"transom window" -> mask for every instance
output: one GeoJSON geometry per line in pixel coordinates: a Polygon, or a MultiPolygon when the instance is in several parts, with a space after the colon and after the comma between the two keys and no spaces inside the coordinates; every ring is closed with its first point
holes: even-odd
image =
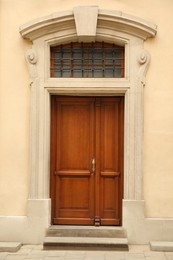
{"type": "Polygon", "coordinates": [[[56,78],[116,78],[124,78],[124,47],[113,44],[103,42],[81,43],[76,42],[76,43],[67,44],[51,47],[50,64],[50,76],[56,78]]]}

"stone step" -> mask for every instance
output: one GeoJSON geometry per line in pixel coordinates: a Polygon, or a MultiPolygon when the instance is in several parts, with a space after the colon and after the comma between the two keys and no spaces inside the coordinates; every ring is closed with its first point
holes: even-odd
{"type": "Polygon", "coordinates": [[[47,236],[50,237],[94,237],[116,238],[126,238],[127,236],[126,230],[124,228],[120,227],[100,227],[76,226],[51,226],[47,231],[47,236]]]}
{"type": "Polygon", "coordinates": [[[110,250],[119,251],[117,250],[124,251],[128,251],[128,243],[127,238],[105,238],[101,237],[97,238],[93,237],[47,237],[44,239],[43,248],[45,250],[61,250],[59,249],[65,250],[69,249],[69,250],[73,249],[74,250],[110,250]]]}
{"type": "Polygon", "coordinates": [[[151,250],[156,251],[161,251],[165,252],[163,251],[168,252],[173,252],[173,242],[171,241],[150,241],[150,246],[151,250]]]}
{"type": "Polygon", "coordinates": [[[19,242],[0,242],[0,252],[16,252],[21,248],[22,244],[19,242]]]}

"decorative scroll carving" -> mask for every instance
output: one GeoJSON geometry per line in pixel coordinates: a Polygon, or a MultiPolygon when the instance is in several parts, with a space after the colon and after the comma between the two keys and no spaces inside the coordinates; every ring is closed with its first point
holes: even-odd
{"type": "Polygon", "coordinates": [[[30,79],[30,86],[32,85],[34,81],[38,76],[37,69],[36,71],[36,66],[37,60],[38,60],[36,51],[34,49],[30,49],[28,50],[27,51],[25,57],[26,59],[29,71],[30,79]]]}
{"type": "Polygon", "coordinates": [[[141,50],[138,56],[138,62],[140,65],[140,66],[137,78],[138,78],[138,82],[144,87],[146,82],[146,74],[149,66],[150,60],[150,56],[149,52],[143,49],[142,52],[141,50]]]}

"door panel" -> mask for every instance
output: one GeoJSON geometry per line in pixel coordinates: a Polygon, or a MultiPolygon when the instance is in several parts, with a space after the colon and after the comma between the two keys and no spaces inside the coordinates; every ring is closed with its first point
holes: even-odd
{"type": "Polygon", "coordinates": [[[100,180],[101,184],[100,191],[100,197],[101,225],[116,225],[120,224],[119,210],[119,200],[121,195],[120,186],[120,170],[119,155],[120,141],[119,134],[120,136],[119,129],[119,110],[120,98],[102,98],[101,103],[101,156],[100,160],[101,168],[100,180]]]}
{"type": "Polygon", "coordinates": [[[89,98],[55,97],[53,100],[54,105],[57,115],[54,124],[56,128],[55,143],[56,148],[55,150],[56,154],[55,165],[55,177],[53,181],[54,189],[54,218],[53,220],[54,224],[93,224],[94,218],[94,179],[91,173],[91,159],[94,154],[94,98],[89,98]]]}
{"type": "Polygon", "coordinates": [[[123,98],[117,97],[73,97],[53,96],[51,104],[52,107],[51,112],[51,188],[52,210],[52,224],[58,224],[115,225],[121,225],[123,174],[123,98]],[[95,169],[91,162],[94,162],[93,157],[96,161],[95,169]]]}
{"type": "Polygon", "coordinates": [[[61,103],[59,106],[57,127],[58,125],[57,134],[59,141],[58,140],[59,148],[59,153],[56,160],[59,160],[59,165],[56,166],[61,170],[66,169],[72,170],[88,169],[90,166],[90,138],[92,138],[93,132],[92,125],[90,124],[92,115],[91,112],[92,108],[90,104],[72,104],[61,103]]]}

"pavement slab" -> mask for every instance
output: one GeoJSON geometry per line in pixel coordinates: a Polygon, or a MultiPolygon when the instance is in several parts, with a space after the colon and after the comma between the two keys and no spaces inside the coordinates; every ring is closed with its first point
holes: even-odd
{"type": "Polygon", "coordinates": [[[15,253],[4,252],[0,252],[0,260],[173,260],[173,252],[159,252],[151,251],[149,247],[145,245],[143,246],[136,246],[130,245],[129,252],[119,251],[114,251],[104,250],[106,251],[84,250],[48,250],[49,251],[43,250],[43,245],[34,246],[36,245],[24,245],[15,253]]]}
{"type": "Polygon", "coordinates": [[[173,252],[165,252],[165,254],[167,258],[167,260],[173,260],[173,252]]]}
{"type": "Polygon", "coordinates": [[[5,258],[8,254],[9,253],[4,252],[6,253],[0,253],[0,260],[4,260],[5,258]]]}
{"type": "Polygon", "coordinates": [[[4,259],[7,260],[22,260],[26,259],[27,255],[19,254],[11,254],[7,255],[4,259]]]}
{"type": "Polygon", "coordinates": [[[123,252],[106,252],[105,255],[105,260],[113,260],[111,259],[120,260],[125,260],[125,253],[123,252]]]}

